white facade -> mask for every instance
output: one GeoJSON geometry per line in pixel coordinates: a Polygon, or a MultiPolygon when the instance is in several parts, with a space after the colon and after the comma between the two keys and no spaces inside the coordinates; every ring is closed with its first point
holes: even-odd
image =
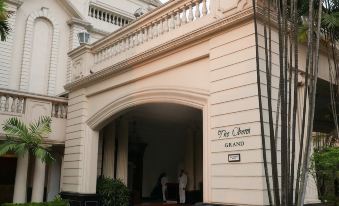
{"type": "MultiPolygon", "coordinates": [[[[72,78],[70,69],[72,65],[67,53],[79,46],[78,33],[87,31],[90,35],[90,44],[114,31],[129,24],[136,19],[134,14],[137,10],[150,11],[160,5],[160,1],[134,0],[123,0],[117,1],[97,0],[6,0],[6,5],[11,14],[9,21],[11,28],[7,41],[0,42],[0,119],[1,123],[13,115],[27,123],[36,120],[40,115],[52,116],[52,133],[45,141],[57,148],[62,148],[65,142],[65,134],[67,111],[67,101],[64,87],[72,78]]],[[[46,168],[46,165],[36,160],[34,168],[27,161],[35,162],[26,157],[20,158],[18,162],[16,181],[14,191],[14,202],[25,202],[30,198],[34,201],[41,202],[44,194],[44,188],[47,188],[47,199],[51,200],[60,191],[61,167],[63,148],[60,155],[56,162],[46,168]],[[32,188],[32,197],[26,197],[26,191],[28,187],[32,188]],[[28,170],[34,171],[31,175],[28,170]]],[[[0,129],[0,141],[5,138],[2,129],[0,129]]]]}
{"type": "Polygon", "coordinates": [[[52,96],[61,94],[65,91],[63,87],[70,79],[69,74],[70,62],[67,55],[68,52],[79,46],[77,34],[82,31],[86,31],[90,33],[91,37],[90,42],[94,42],[99,39],[105,36],[109,33],[126,25],[135,19],[134,12],[140,8],[148,10],[154,9],[157,4],[150,4],[145,1],[137,0],[120,1],[96,0],[92,1],[88,0],[62,0],[58,1],[28,0],[23,1],[17,0],[8,1],[8,9],[13,12],[9,21],[12,27],[12,30],[6,42],[0,42],[0,51],[1,55],[0,68],[1,88],[24,91],[52,96]]]}

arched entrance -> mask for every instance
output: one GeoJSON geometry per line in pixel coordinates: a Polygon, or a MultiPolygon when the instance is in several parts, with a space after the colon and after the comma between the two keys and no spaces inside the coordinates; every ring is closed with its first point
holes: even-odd
{"type": "Polygon", "coordinates": [[[186,203],[191,203],[202,202],[203,186],[203,113],[201,109],[173,103],[148,103],[131,107],[121,112],[108,122],[100,131],[98,163],[98,174],[115,178],[122,179],[126,184],[132,193],[132,202],[136,205],[143,202],[159,202],[163,201],[159,178],[161,174],[166,173],[168,181],[168,187],[166,195],[167,202],[176,202],[178,199],[178,175],[181,169],[185,170],[188,178],[186,203]]]}

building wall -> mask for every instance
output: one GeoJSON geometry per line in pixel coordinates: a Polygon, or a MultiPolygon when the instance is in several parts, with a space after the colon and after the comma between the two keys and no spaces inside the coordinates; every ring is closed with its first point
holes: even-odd
{"type": "MultiPolygon", "coordinates": [[[[77,37],[77,32],[89,30],[83,25],[72,26],[68,23],[75,15],[79,15],[86,21],[92,24],[94,29],[90,30],[91,38],[92,43],[103,37],[108,32],[112,32],[120,27],[98,20],[94,20],[88,16],[88,11],[89,1],[69,1],[68,6],[79,10],[77,14],[73,13],[66,8],[64,1],[25,0],[20,6],[8,3],[8,10],[14,11],[9,20],[12,29],[6,42],[0,42],[0,50],[1,54],[0,63],[1,68],[0,73],[1,82],[0,87],[31,92],[35,93],[51,95],[58,95],[65,91],[63,87],[70,80],[70,63],[67,53],[79,45],[77,37]],[[48,27],[49,37],[44,41],[43,35],[48,27]],[[46,28],[42,27],[42,22],[45,22],[46,28]]],[[[133,18],[134,10],[140,7],[147,7],[147,4],[141,1],[126,1],[117,3],[112,1],[107,2],[93,1],[93,3],[100,5],[107,10],[116,11],[133,18]]]]}

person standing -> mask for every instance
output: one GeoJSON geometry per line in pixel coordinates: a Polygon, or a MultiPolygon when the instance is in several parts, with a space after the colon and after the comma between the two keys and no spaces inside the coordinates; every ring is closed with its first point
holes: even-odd
{"type": "Polygon", "coordinates": [[[163,173],[161,178],[161,182],[162,192],[163,201],[166,202],[166,198],[167,186],[168,181],[166,173],[163,173]]]}
{"type": "Polygon", "coordinates": [[[186,193],[185,195],[186,191],[187,181],[187,176],[184,170],[181,170],[178,180],[179,182],[179,203],[184,204],[186,201],[186,193]]]}

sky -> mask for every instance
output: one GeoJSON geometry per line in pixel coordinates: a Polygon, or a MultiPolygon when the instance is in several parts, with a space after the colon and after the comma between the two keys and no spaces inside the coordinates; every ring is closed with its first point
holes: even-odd
{"type": "Polygon", "coordinates": [[[169,0],[159,0],[163,3],[164,3],[168,1],[169,0]]]}

